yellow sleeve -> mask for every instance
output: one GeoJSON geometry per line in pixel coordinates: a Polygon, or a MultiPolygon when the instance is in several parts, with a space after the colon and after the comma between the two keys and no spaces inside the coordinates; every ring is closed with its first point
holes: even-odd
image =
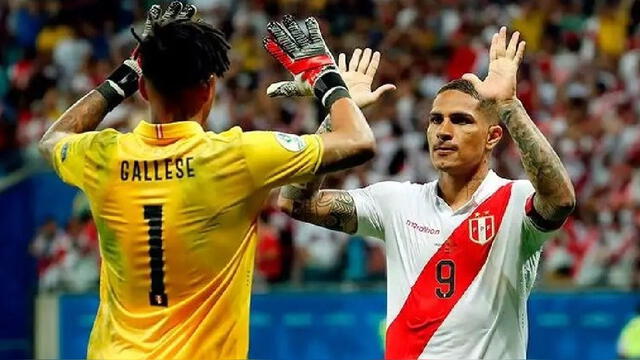
{"type": "Polygon", "coordinates": [[[104,146],[103,141],[97,141],[111,135],[117,134],[116,130],[109,129],[98,132],[94,131],[70,135],[64,138],[57,143],[54,148],[52,161],[55,171],[63,181],[69,184],[83,189],[86,170],[87,157],[97,158],[94,153],[102,151],[104,146]]]}
{"type": "Polygon", "coordinates": [[[242,146],[247,165],[254,181],[255,186],[259,188],[266,187],[274,188],[291,182],[306,182],[312,179],[321,163],[323,146],[322,141],[319,135],[304,135],[300,136],[278,132],[255,131],[242,133],[242,146]]]}

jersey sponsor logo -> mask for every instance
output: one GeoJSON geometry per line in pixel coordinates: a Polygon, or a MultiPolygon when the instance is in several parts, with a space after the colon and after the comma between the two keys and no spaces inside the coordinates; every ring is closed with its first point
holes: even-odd
{"type": "Polygon", "coordinates": [[[495,219],[493,215],[489,215],[489,211],[487,210],[482,213],[482,214],[486,216],[481,216],[481,213],[476,212],[474,215],[474,218],[469,219],[469,236],[470,240],[479,244],[484,244],[493,239],[495,235],[495,219]]]}
{"type": "Polygon", "coordinates": [[[400,311],[387,329],[385,359],[417,359],[427,346],[433,336],[465,293],[486,263],[496,234],[499,230],[511,196],[512,182],[499,189],[476,208],[474,212],[454,230],[445,242],[429,260],[412,286],[400,311]],[[483,215],[485,211],[489,211],[489,215],[494,216],[495,234],[482,244],[471,240],[471,221],[476,219],[475,212],[483,215]]]}
{"type": "Polygon", "coordinates": [[[69,144],[68,142],[64,144],[61,149],[61,160],[63,163],[66,159],[68,154],[69,144]]]}
{"type": "Polygon", "coordinates": [[[306,148],[307,145],[303,138],[299,136],[280,132],[276,132],[275,135],[278,142],[281,146],[288,150],[293,152],[297,152],[301,151],[306,148]]]}
{"type": "Polygon", "coordinates": [[[441,234],[439,229],[435,229],[424,225],[418,224],[410,220],[406,220],[406,225],[415,230],[419,232],[428,233],[426,234],[435,235],[441,234]]]}

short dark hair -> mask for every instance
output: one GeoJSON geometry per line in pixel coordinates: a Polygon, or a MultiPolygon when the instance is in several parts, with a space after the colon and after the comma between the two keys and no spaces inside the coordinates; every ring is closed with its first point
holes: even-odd
{"type": "Polygon", "coordinates": [[[145,77],[149,80],[159,93],[165,96],[171,96],[178,95],[183,91],[208,81],[213,74],[220,78],[228,70],[230,63],[227,53],[230,47],[223,32],[202,21],[181,20],[163,24],[155,23],[150,33],[140,42],[141,68],[145,77]]]}
{"type": "Polygon", "coordinates": [[[486,99],[481,96],[477,91],[474,86],[470,81],[463,79],[456,79],[451,81],[443,86],[438,90],[437,95],[438,95],[446,91],[453,90],[462,92],[471,96],[476,99],[480,102],[479,106],[481,110],[485,111],[495,123],[499,123],[499,119],[497,113],[496,105],[495,101],[486,99]]]}
{"type": "Polygon", "coordinates": [[[438,95],[446,91],[450,90],[454,90],[462,92],[471,96],[480,101],[483,101],[483,98],[479,94],[471,82],[467,80],[463,79],[456,79],[451,81],[440,88],[437,93],[438,95]]]}

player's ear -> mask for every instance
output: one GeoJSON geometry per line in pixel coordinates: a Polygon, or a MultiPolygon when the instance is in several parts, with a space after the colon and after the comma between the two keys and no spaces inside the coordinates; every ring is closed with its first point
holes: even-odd
{"type": "Polygon", "coordinates": [[[490,125],[487,137],[486,149],[491,150],[498,144],[501,139],[503,135],[503,129],[501,125],[497,124],[493,125],[490,125]]]}
{"type": "Polygon", "coordinates": [[[146,88],[146,83],[143,76],[141,76],[138,81],[139,83],[139,90],[142,97],[147,101],[148,101],[148,96],[146,88]]]}
{"type": "Polygon", "coordinates": [[[209,80],[201,85],[197,91],[198,95],[194,97],[199,99],[196,103],[192,103],[190,106],[200,112],[199,119],[195,119],[206,129],[208,116],[215,100],[216,88],[216,79],[213,75],[209,80]]]}
{"type": "Polygon", "coordinates": [[[216,92],[217,78],[213,75],[212,74],[208,82],[207,83],[209,89],[209,93],[212,98],[215,98],[216,92]]]}
{"type": "Polygon", "coordinates": [[[202,83],[197,89],[197,95],[201,104],[204,104],[209,102],[211,98],[215,98],[216,80],[215,76],[212,75],[208,81],[202,83]]]}

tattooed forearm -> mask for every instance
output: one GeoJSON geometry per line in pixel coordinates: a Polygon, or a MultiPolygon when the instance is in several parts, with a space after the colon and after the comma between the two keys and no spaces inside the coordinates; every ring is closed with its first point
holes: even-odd
{"type": "Polygon", "coordinates": [[[529,117],[519,100],[500,105],[499,112],[500,119],[506,126],[521,152],[523,165],[529,179],[532,183],[536,191],[536,195],[534,199],[534,205],[537,211],[547,220],[562,220],[570,214],[575,204],[575,195],[573,187],[567,172],[560,159],[544,136],[529,117]]]}
{"type": "Polygon", "coordinates": [[[299,220],[315,224],[329,229],[351,233],[355,233],[357,229],[357,220],[355,204],[353,199],[349,193],[345,191],[335,190],[326,190],[318,192],[312,199],[300,200],[294,200],[294,204],[291,216],[299,220]]]}
{"type": "MultiPolygon", "coordinates": [[[[330,190],[319,191],[325,176],[317,177],[309,183],[303,184],[292,184],[282,187],[279,198],[279,203],[282,209],[288,212],[292,217],[301,221],[312,223],[330,229],[354,234],[357,229],[357,220],[355,206],[353,199],[346,191],[330,190]]],[[[331,123],[328,115],[321,124],[316,133],[320,134],[332,131],[331,123]]]]}
{"type": "Polygon", "coordinates": [[[94,90],[79,100],[73,105],[49,128],[40,141],[39,147],[42,154],[48,159],[56,143],[62,138],[70,134],[76,133],[80,133],[94,130],[103,119],[106,114],[107,102],[101,94],[94,90]]]}

